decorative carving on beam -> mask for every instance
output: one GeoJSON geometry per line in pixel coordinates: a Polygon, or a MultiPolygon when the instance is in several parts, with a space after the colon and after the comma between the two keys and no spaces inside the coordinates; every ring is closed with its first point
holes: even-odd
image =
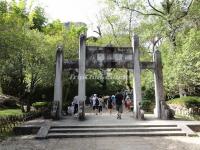
{"type": "MultiPolygon", "coordinates": [[[[110,68],[122,68],[133,69],[134,67],[133,62],[131,61],[123,61],[125,62],[120,61],[116,62],[117,61],[106,61],[108,62],[103,61],[102,64],[97,63],[93,64],[95,63],[87,64],[86,67],[87,69],[91,68],[91,69],[110,68]]],[[[68,60],[64,62],[64,69],[70,69],[70,68],[74,69],[78,68],[78,61],[70,61],[68,60]]],[[[140,62],[140,65],[141,69],[154,69],[155,64],[153,63],[155,62],[140,62]]]]}
{"type": "Polygon", "coordinates": [[[73,69],[78,68],[78,60],[74,61],[68,60],[64,62],[64,69],[68,69],[72,68],[73,69]]]}
{"type": "MultiPolygon", "coordinates": [[[[133,69],[134,67],[133,60],[133,56],[132,58],[133,52],[132,47],[106,47],[90,46],[86,46],[86,68],[92,68],[96,69],[105,68],[122,68],[133,69]]],[[[64,69],[74,68],[78,68],[78,61],[74,61],[66,60],[68,61],[64,62],[64,69]]],[[[155,66],[153,62],[140,62],[140,65],[141,69],[154,69],[154,65],[155,66]]]]}
{"type": "Polygon", "coordinates": [[[87,46],[86,49],[86,66],[90,67],[107,68],[113,67],[116,68],[126,67],[127,65],[131,67],[132,55],[132,48],[130,47],[103,47],[91,46],[87,46]]]}

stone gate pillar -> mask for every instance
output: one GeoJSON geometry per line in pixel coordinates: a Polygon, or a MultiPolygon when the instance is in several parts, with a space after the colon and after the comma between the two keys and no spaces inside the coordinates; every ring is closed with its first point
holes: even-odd
{"type": "Polygon", "coordinates": [[[86,54],[86,36],[82,34],[80,37],[79,46],[79,60],[78,77],[78,93],[79,105],[78,109],[79,119],[84,119],[85,117],[85,101],[86,97],[85,94],[86,96],[85,92],[86,94],[85,85],[85,70],[86,54]]]}
{"type": "Polygon", "coordinates": [[[57,48],[56,57],[56,72],[55,76],[54,91],[54,103],[55,105],[53,107],[52,114],[53,112],[52,116],[56,119],[57,119],[61,118],[62,104],[62,79],[63,65],[64,59],[63,55],[63,51],[61,47],[59,47],[57,48]],[[58,107],[58,112],[57,110],[58,107]],[[57,103],[59,104],[56,104],[57,103]]]}
{"type": "Polygon", "coordinates": [[[140,62],[139,45],[139,37],[136,35],[134,35],[132,39],[133,54],[134,68],[134,83],[133,88],[134,86],[134,114],[137,119],[141,119],[140,112],[140,103],[142,99],[141,90],[141,73],[140,62]]]}
{"type": "Polygon", "coordinates": [[[163,80],[162,65],[161,55],[160,51],[156,50],[153,55],[153,57],[155,65],[154,74],[155,90],[155,101],[156,103],[154,111],[155,117],[159,118],[163,118],[164,112],[162,113],[161,107],[162,106],[160,105],[165,103],[164,92],[163,80]]]}

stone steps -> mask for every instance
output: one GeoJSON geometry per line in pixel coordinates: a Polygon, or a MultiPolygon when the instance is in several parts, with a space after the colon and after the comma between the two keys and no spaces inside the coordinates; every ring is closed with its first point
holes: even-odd
{"type": "Polygon", "coordinates": [[[126,136],[186,136],[186,133],[185,133],[181,131],[177,132],[179,131],[156,131],[152,132],[102,132],[94,133],[96,132],[80,133],[48,133],[47,137],[45,138],[75,138],[92,137],[110,137],[121,136],[119,137],[126,136]]]}
{"type": "Polygon", "coordinates": [[[51,126],[48,130],[48,132],[44,138],[73,138],[92,137],[101,137],[128,136],[186,136],[186,133],[182,131],[183,130],[176,125],[149,125],[145,124],[147,125],[89,125],[79,126],[81,125],[75,126],[51,126]]]}
{"type": "Polygon", "coordinates": [[[49,133],[68,133],[85,132],[143,132],[160,131],[181,131],[181,129],[176,127],[170,128],[164,127],[166,128],[160,127],[145,127],[141,128],[137,127],[139,128],[70,128],[72,129],[68,128],[67,129],[65,128],[54,128],[49,130],[49,133]]]}
{"type": "Polygon", "coordinates": [[[138,128],[143,127],[177,127],[177,125],[173,124],[139,124],[137,125],[74,125],[70,126],[62,125],[55,125],[51,126],[51,129],[56,128],[135,128],[140,127],[138,128]]]}

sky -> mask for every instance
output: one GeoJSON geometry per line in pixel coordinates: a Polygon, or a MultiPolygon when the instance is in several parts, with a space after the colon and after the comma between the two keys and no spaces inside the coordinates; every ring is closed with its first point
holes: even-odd
{"type": "Polygon", "coordinates": [[[63,22],[70,22],[68,21],[77,22],[83,22],[87,24],[89,28],[88,35],[93,34],[92,31],[95,26],[96,22],[96,17],[98,14],[100,9],[100,5],[99,0],[38,0],[37,2],[44,7],[47,15],[50,21],[52,20],[59,19],[63,22]]]}

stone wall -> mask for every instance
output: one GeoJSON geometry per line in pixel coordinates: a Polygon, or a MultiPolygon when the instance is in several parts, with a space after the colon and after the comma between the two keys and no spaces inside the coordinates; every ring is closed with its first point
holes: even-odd
{"type": "Polygon", "coordinates": [[[178,105],[168,104],[171,109],[174,110],[176,115],[190,116],[193,115],[200,115],[200,107],[187,108],[184,106],[178,105]]]}

